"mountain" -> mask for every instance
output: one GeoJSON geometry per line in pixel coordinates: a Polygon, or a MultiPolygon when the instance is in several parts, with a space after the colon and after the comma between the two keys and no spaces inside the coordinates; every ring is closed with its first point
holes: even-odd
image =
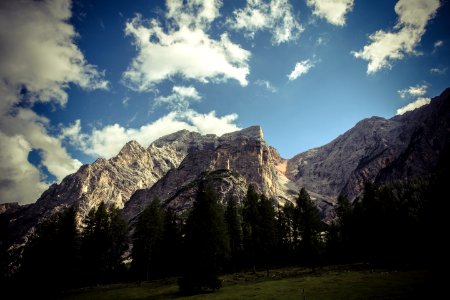
{"type": "Polygon", "coordinates": [[[94,163],[82,166],[76,173],[69,175],[59,184],[54,184],[33,204],[25,206],[14,204],[1,204],[0,209],[0,224],[1,250],[13,245],[23,245],[35,227],[53,213],[66,207],[73,206],[77,208],[79,223],[88,212],[102,201],[122,209],[127,220],[132,221],[154,198],[158,198],[166,205],[180,212],[190,207],[198,187],[202,184],[210,184],[217,190],[223,202],[232,196],[239,201],[244,198],[249,184],[253,184],[258,190],[282,205],[287,201],[292,201],[300,188],[305,187],[321,210],[323,220],[330,220],[333,216],[333,204],[340,193],[347,194],[352,200],[360,195],[366,181],[382,183],[430,175],[438,165],[443,153],[448,153],[450,142],[450,88],[427,105],[408,113],[388,119],[374,117],[360,121],[352,128],[328,144],[299,154],[290,159],[284,159],[265,141],[261,126],[255,126],[220,136],[201,134],[184,130],[162,137],[152,143],[146,149],[134,141],[127,143],[117,155],[110,159],[98,159],[94,163]]]}
{"type": "Polygon", "coordinates": [[[137,215],[156,197],[176,210],[182,210],[190,206],[198,184],[192,184],[212,180],[222,200],[232,195],[238,200],[242,200],[245,196],[248,185],[253,184],[258,191],[283,203],[290,200],[295,193],[296,188],[277,167],[285,162],[274,148],[269,146],[264,139],[262,130],[260,126],[254,126],[240,131],[226,134],[215,138],[215,148],[209,148],[189,153],[178,167],[171,170],[151,187],[136,191],[124,208],[124,214],[129,221],[137,215]]]}
{"type": "Polygon", "coordinates": [[[450,141],[450,89],[446,89],[439,97],[433,98],[430,104],[410,112],[387,119],[376,117],[369,118],[359,122],[351,129],[328,144],[297,155],[288,161],[286,176],[298,186],[304,186],[318,197],[333,202],[341,192],[353,199],[361,194],[366,181],[374,182],[380,184],[396,180],[406,180],[414,177],[430,175],[437,166],[442,155],[449,149],[450,141]]]}

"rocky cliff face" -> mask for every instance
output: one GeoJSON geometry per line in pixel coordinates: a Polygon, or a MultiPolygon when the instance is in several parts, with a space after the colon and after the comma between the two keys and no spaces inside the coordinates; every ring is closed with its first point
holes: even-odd
{"type": "Polygon", "coordinates": [[[390,119],[375,117],[363,120],[354,127],[325,146],[310,150],[295,156],[287,162],[287,168],[286,175],[298,186],[303,186],[318,198],[333,202],[341,192],[353,199],[362,193],[365,181],[382,183],[431,174],[438,163],[441,155],[449,147],[450,125],[450,90],[448,89],[440,96],[434,98],[429,105],[400,116],[396,116],[390,119]]]}
{"type": "MultiPolygon", "coordinates": [[[[154,198],[158,198],[169,205],[174,206],[181,205],[184,209],[187,204],[180,200],[188,197],[180,192],[188,189],[194,182],[198,182],[203,175],[217,171],[224,170],[221,179],[224,184],[228,181],[228,186],[217,189],[222,199],[226,199],[230,194],[230,189],[238,201],[245,196],[247,186],[252,183],[258,191],[276,199],[282,203],[291,198],[289,188],[289,181],[276,166],[284,162],[275,149],[267,145],[263,136],[262,130],[258,125],[237,132],[226,134],[216,139],[215,147],[192,152],[186,156],[178,168],[172,169],[152,187],[137,191],[126,205],[124,209],[124,215],[130,220],[141,212],[154,198]],[[230,182],[238,183],[239,187],[235,189],[230,188],[230,182]],[[242,191],[237,194],[237,190],[242,191]]],[[[192,199],[187,202],[192,203],[192,199]]]]}
{"type": "Polygon", "coordinates": [[[91,164],[83,165],[76,173],[69,175],[59,184],[53,184],[34,204],[12,210],[7,206],[3,205],[8,213],[1,221],[6,224],[2,236],[2,240],[15,240],[18,236],[24,239],[19,243],[25,243],[34,226],[54,213],[70,206],[77,206],[78,216],[78,221],[81,222],[90,210],[98,205],[103,201],[112,206],[123,208],[125,203],[129,200],[136,190],[150,187],[161,178],[170,170],[177,167],[188,153],[215,147],[217,136],[202,136],[198,134],[183,130],[156,140],[146,149],[134,141],[128,142],[116,156],[108,160],[100,158],[91,164]]]}

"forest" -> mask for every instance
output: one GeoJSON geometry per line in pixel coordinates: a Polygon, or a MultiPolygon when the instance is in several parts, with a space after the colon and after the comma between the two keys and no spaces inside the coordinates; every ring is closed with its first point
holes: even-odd
{"type": "Polygon", "coordinates": [[[59,292],[66,289],[101,285],[116,282],[138,282],[161,278],[177,277],[180,294],[191,294],[217,290],[221,287],[221,275],[245,271],[254,272],[263,270],[269,278],[272,269],[288,266],[302,266],[314,272],[318,268],[329,265],[359,263],[363,262],[375,267],[394,268],[424,268],[437,270],[444,251],[440,244],[444,234],[442,200],[445,184],[445,176],[441,175],[394,183],[382,186],[366,183],[363,195],[352,202],[343,194],[337,198],[335,221],[328,224],[321,221],[319,211],[307,191],[302,188],[292,203],[288,201],[282,207],[258,192],[250,185],[244,200],[240,202],[232,198],[220,201],[217,193],[210,185],[200,185],[192,209],[182,213],[175,212],[156,199],[129,225],[124,220],[119,209],[108,207],[103,203],[97,208],[91,210],[82,226],[82,230],[78,230],[75,208],[70,208],[55,214],[40,226],[24,250],[20,269],[13,278],[2,279],[10,288],[26,284],[35,292],[59,292]]]}

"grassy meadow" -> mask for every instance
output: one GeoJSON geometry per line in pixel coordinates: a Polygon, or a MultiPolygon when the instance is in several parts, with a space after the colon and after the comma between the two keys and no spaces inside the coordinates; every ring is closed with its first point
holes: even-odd
{"type": "Polygon", "coordinates": [[[297,268],[287,268],[272,270],[268,278],[264,272],[231,274],[220,277],[223,281],[223,286],[219,291],[190,296],[179,295],[176,278],[137,283],[117,284],[73,290],[64,294],[62,299],[178,299],[318,299],[428,299],[427,284],[430,274],[426,271],[394,271],[362,269],[353,267],[349,268],[341,267],[337,268],[329,267],[312,273],[308,270],[297,268]]]}

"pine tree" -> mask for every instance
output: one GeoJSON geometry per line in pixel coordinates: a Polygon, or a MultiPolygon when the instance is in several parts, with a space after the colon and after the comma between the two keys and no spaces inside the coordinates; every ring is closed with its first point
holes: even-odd
{"type": "Polygon", "coordinates": [[[249,261],[251,267],[254,273],[256,273],[256,257],[259,249],[258,248],[260,236],[259,235],[259,215],[258,204],[259,196],[252,184],[248,188],[246,198],[244,201],[243,214],[243,238],[244,250],[247,261],[249,261]]]}
{"type": "Polygon", "coordinates": [[[89,283],[102,283],[116,279],[119,274],[123,271],[122,256],[127,248],[128,243],[127,238],[127,224],[123,219],[118,209],[112,208],[108,211],[106,205],[103,201],[97,209],[93,209],[89,212],[85,222],[85,226],[82,238],[82,264],[85,280],[89,283]]]}
{"type": "Polygon", "coordinates": [[[268,278],[269,276],[269,266],[272,260],[272,256],[275,244],[275,234],[276,228],[275,221],[275,212],[273,202],[267,198],[263,195],[261,195],[258,207],[259,215],[259,224],[258,228],[259,242],[258,249],[259,247],[259,253],[265,267],[268,278]]]}
{"type": "Polygon", "coordinates": [[[185,263],[185,267],[183,276],[179,281],[179,286],[181,291],[187,293],[199,292],[205,289],[210,289],[214,290],[220,288],[221,284],[218,277],[221,266],[226,257],[229,246],[223,210],[218,202],[218,197],[215,191],[210,187],[200,187],[191,212],[186,223],[185,238],[185,250],[186,254],[185,263]]]}
{"type": "Polygon", "coordinates": [[[294,215],[295,209],[290,201],[286,201],[283,207],[278,206],[277,212],[276,225],[276,248],[278,263],[285,264],[283,265],[290,263],[292,259],[294,246],[294,215]]]}
{"type": "Polygon", "coordinates": [[[79,269],[79,234],[76,225],[76,212],[74,208],[69,208],[54,215],[40,226],[37,230],[34,236],[24,250],[22,264],[20,271],[21,277],[30,285],[44,292],[47,287],[53,290],[63,289],[78,285],[79,269]]]}
{"type": "Polygon", "coordinates": [[[171,209],[167,208],[165,211],[163,231],[163,238],[161,242],[161,260],[163,267],[163,275],[178,275],[180,271],[181,260],[180,251],[183,245],[182,240],[181,220],[171,209]]]}
{"type": "Polygon", "coordinates": [[[300,256],[304,258],[304,262],[311,267],[314,272],[316,266],[319,248],[319,234],[321,227],[321,223],[319,211],[315,205],[312,202],[309,195],[306,190],[302,188],[297,199],[297,205],[296,209],[297,213],[297,218],[298,230],[300,239],[299,244],[300,256]]]}
{"type": "Polygon", "coordinates": [[[225,219],[227,224],[228,233],[230,244],[230,255],[231,271],[236,272],[237,268],[239,264],[242,250],[242,227],[241,220],[236,201],[234,198],[230,198],[227,203],[225,215],[225,219]]]}
{"type": "Polygon", "coordinates": [[[135,231],[133,236],[132,263],[132,269],[138,278],[144,278],[148,281],[150,274],[154,275],[161,272],[161,265],[162,245],[164,229],[164,217],[162,208],[158,199],[154,199],[140,215],[137,221],[135,231]]]}

